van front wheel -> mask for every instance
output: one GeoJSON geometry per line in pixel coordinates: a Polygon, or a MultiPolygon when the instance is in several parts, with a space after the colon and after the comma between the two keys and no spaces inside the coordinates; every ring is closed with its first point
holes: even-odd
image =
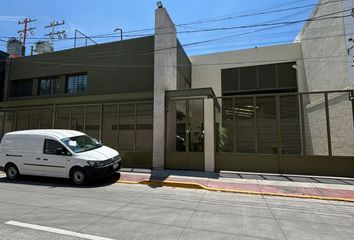
{"type": "Polygon", "coordinates": [[[6,168],[6,175],[8,179],[13,180],[17,179],[19,176],[20,175],[19,172],[18,168],[13,164],[9,164],[6,168]]]}
{"type": "Polygon", "coordinates": [[[71,174],[71,178],[73,182],[77,185],[82,185],[86,183],[86,181],[87,181],[85,172],[81,169],[79,168],[77,168],[73,170],[71,174]]]}

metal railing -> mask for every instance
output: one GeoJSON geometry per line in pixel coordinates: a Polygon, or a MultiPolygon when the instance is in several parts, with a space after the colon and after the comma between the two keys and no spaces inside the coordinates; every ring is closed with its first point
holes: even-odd
{"type": "Polygon", "coordinates": [[[137,102],[102,103],[84,104],[60,105],[55,104],[32,107],[24,107],[0,109],[0,138],[7,132],[18,130],[33,129],[41,129],[60,128],[71,129],[85,132],[93,137],[100,139],[107,145],[120,150],[133,152],[140,151],[152,151],[152,132],[153,114],[152,107],[153,105],[151,101],[141,101],[137,102]]]}

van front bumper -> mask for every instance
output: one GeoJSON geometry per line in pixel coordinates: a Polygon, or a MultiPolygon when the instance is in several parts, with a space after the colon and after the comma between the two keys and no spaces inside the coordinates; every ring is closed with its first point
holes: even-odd
{"type": "Polygon", "coordinates": [[[114,168],[114,165],[116,164],[111,164],[107,166],[102,167],[86,166],[84,168],[86,174],[89,179],[93,179],[100,178],[111,175],[116,172],[121,168],[121,161],[115,163],[118,163],[118,166],[114,168]]]}

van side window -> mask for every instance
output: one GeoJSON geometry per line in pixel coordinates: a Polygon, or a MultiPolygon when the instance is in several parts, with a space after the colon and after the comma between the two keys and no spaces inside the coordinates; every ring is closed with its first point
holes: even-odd
{"type": "Polygon", "coordinates": [[[65,149],[62,144],[54,140],[46,139],[45,138],[44,149],[44,154],[49,154],[58,155],[57,153],[57,149],[62,149],[66,150],[65,149]]]}

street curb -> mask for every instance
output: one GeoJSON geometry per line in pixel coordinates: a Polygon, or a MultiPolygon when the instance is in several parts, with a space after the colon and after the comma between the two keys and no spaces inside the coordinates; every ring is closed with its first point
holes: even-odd
{"type": "Polygon", "coordinates": [[[200,189],[217,192],[221,192],[234,193],[254,195],[268,196],[293,198],[308,199],[320,200],[335,201],[354,203],[354,199],[342,198],[332,197],[328,197],[312,195],[289,194],[278,193],[264,192],[251,191],[241,190],[236,190],[220,188],[214,188],[205,186],[198,183],[181,182],[173,181],[146,180],[136,182],[134,181],[127,181],[123,180],[121,181],[117,181],[117,183],[128,184],[138,184],[147,185],[164,186],[181,188],[196,189],[200,189]]]}

